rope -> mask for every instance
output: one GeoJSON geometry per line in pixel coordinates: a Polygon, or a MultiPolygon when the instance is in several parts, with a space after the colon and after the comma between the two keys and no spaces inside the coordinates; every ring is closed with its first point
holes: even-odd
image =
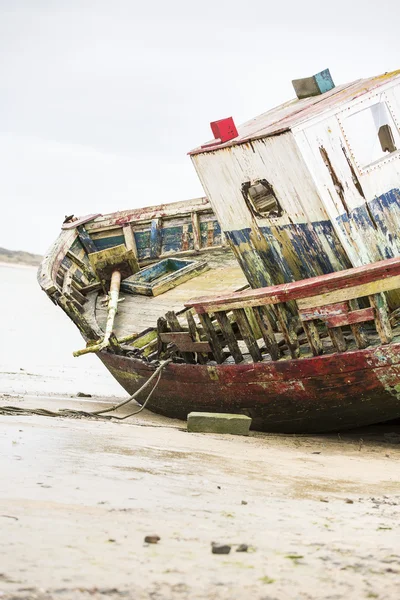
{"type": "Polygon", "coordinates": [[[160,364],[148,380],[133,394],[126,400],[110,408],[89,412],[79,410],[67,409],[61,409],[56,412],[49,410],[40,408],[36,409],[31,409],[12,406],[4,406],[0,407],[0,415],[35,415],[53,417],[91,418],[104,419],[111,419],[124,420],[139,413],[145,409],[153,393],[157,387],[161,378],[163,369],[173,360],[169,359],[160,364]],[[110,415],[104,415],[104,413],[112,412],[127,404],[138,397],[144,389],[148,387],[151,382],[158,376],[157,380],[141,407],[137,410],[123,417],[119,417],[110,415]]]}

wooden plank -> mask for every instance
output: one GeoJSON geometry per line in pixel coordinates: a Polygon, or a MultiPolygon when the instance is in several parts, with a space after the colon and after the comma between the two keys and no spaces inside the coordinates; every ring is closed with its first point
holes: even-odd
{"type": "MultiPolygon", "coordinates": [[[[185,313],[186,318],[189,332],[193,341],[199,342],[201,341],[192,312],[188,309],[185,313]]],[[[207,355],[198,352],[197,357],[197,361],[201,364],[205,364],[208,359],[207,355]]]]}
{"type": "Polygon", "coordinates": [[[62,228],[63,230],[72,229],[89,222],[92,221],[97,218],[103,216],[99,213],[94,213],[96,214],[91,214],[77,219],[66,222],[63,223],[62,228]]]}
{"type": "MultiPolygon", "coordinates": [[[[136,243],[134,235],[131,224],[125,224],[123,227],[123,231],[125,242],[125,244],[128,250],[132,250],[134,256],[137,263],[138,263],[138,255],[136,243]]],[[[139,271],[139,265],[136,271],[136,272],[139,271]]]]}
{"type": "Polygon", "coordinates": [[[353,287],[340,289],[320,295],[298,300],[298,305],[300,309],[310,308],[314,306],[319,306],[373,295],[383,292],[400,288],[400,275],[359,285],[353,287]]]}
{"type": "Polygon", "coordinates": [[[167,348],[167,344],[163,343],[161,337],[162,333],[167,332],[168,328],[167,320],[163,317],[159,317],[157,320],[157,341],[158,339],[157,348],[157,356],[160,360],[160,358],[164,358],[167,348]]]}
{"type": "Polygon", "coordinates": [[[304,309],[299,309],[299,317],[302,322],[317,320],[315,319],[325,320],[348,312],[349,310],[348,302],[344,302],[346,301],[319,307],[315,307],[304,309]]]}
{"type": "MultiPolygon", "coordinates": [[[[279,347],[276,341],[275,337],[266,307],[262,306],[263,307],[254,307],[253,311],[259,327],[267,350],[273,360],[278,360],[280,355],[279,347]]],[[[216,313],[215,312],[216,316],[220,313],[216,313]]]]}
{"type": "Polygon", "coordinates": [[[196,212],[192,212],[191,214],[192,232],[193,236],[194,250],[199,251],[201,247],[201,236],[200,231],[199,214],[196,212]]]}
{"type": "Polygon", "coordinates": [[[202,298],[190,301],[186,306],[195,308],[196,312],[215,312],[219,310],[228,310],[250,306],[259,306],[301,299],[301,309],[311,308],[369,295],[368,284],[375,283],[379,292],[400,288],[400,258],[396,258],[378,262],[360,267],[332,273],[321,276],[284,284],[234,293],[224,294],[216,297],[202,298]],[[333,292],[334,296],[328,296],[329,292],[333,292]],[[347,293],[349,287],[351,291],[347,293]]]}
{"type": "Polygon", "coordinates": [[[71,251],[67,251],[66,255],[83,273],[87,278],[88,280],[92,280],[96,278],[95,274],[89,265],[88,265],[82,260],[74,253],[71,251]]]}
{"type": "Polygon", "coordinates": [[[319,334],[316,324],[312,321],[308,321],[303,324],[304,331],[306,335],[309,344],[312,352],[314,356],[318,356],[323,354],[323,345],[321,340],[319,334]]]}
{"type": "Polygon", "coordinates": [[[330,337],[333,345],[335,348],[337,352],[342,352],[346,351],[347,345],[347,344],[342,331],[340,327],[336,327],[338,328],[329,328],[328,331],[330,337]]]}
{"type": "Polygon", "coordinates": [[[370,321],[374,320],[375,316],[373,307],[353,311],[346,314],[333,316],[326,320],[327,327],[339,327],[359,323],[370,321]]]}
{"type": "MultiPolygon", "coordinates": [[[[172,332],[181,332],[182,328],[176,315],[175,311],[168,311],[165,316],[168,324],[172,332]]],[[[181,354],[186,363],[193,363],[195,362],[193,353],[189,352],[184,352],[184,350],[181,354]]]]}
{"type": "Polygon", "coordinates": [[[386,301],[385,297],[381,294],[375,294],[368,297],[372,308],[374,309],[375,317],[375,325],[379,336],[382,343],[385,344],[389,343],[393,337],[392,329],[390,324],[386,301]]]}
{"type": "Polygon", "coordinates": [[[90,236],[87,232],[84,225],[82,225],[77,227],[78,235],[83,247],[88,254],[92,253],[97,252],[97,248],[90,236]]]}
{"type": "MultiPolygon", "coordinates": [[[[368,336],[364,326],[359,324],[353,323],[355,324],[350,324],[350,327],[357,346],[360,350],[361,349],[367,348],[370,344],[368,336]]],[[[349,301],[348,304],[352,311],[360,310],[359,301],[354,299],[349,301]]]]}
{"type": "Polygon", "coordinates": [[[156,258],[160,256],[162,247],[162,234],[161,230],[162,224],[162,218],[158,218],[151,221],[150,236],[150,258],[156,258]]]}
{"type": "Polygon", "coordinates": [[[207,342],[193,341],[189,333],[187,332],[167,332],[165,333],[160,333],[160,337],[162,341],[168,343],[172,343],[176,345],[179,351],[186,352],[195,352],[206,353],[211,352],[211,345],[207,342]]]}
{"type": "Polygon", "coordinates": [[[276,305],[278,319],[282,330],[282,333],[289,349],[292,358],[298,358],[300,354],[299,344],[297,335],[294,329],[292,322],[292,318],[287,308],[284,304],[280,303],[276,305]]]}
{"type": "Polygon", "coordinates": [[[252,330],[246,314],[244,309],[236,309],[232,311],[236,322],[239,328],[241,334],[245,343],[254,362],[258,362],[262,360],[262,355],[260,350],[256,339],[252,330]]]}
{"type": "Polygon", "coordinates": [[[92,283],[81,287],[81,293],[85,294],[102,289],[102,286],[100,282],[94,282],[92,283]]]}
{"type": "Polygon", "coordinates": [[[236,337],[229,319],[224,312],[221,311],[214,314],[218,322],[222,333],[231,354],[237,364],[243,361],[243,356],[238,345],[236,337]]]}
{"type": "Polygon", "coordinates": [[[225,359],[223,348],[221,344],[217,334],[214,329],[212,322],[208,314],[202,314],[198,316],[203,329],[205,334],[209,342],[215,359],[217,363],[221,364],[225,359]]]}

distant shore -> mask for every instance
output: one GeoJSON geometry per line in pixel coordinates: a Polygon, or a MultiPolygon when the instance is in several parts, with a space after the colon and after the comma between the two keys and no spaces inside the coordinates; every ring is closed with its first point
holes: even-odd
{"type": "Polygon", "coordinates": [[[9,250],[4,248],[0,248],[0,264],[6,265],[19,266],[38,266],[41,262],[43,257],[39,255],[23,251],[17,251],[9,250]]]}

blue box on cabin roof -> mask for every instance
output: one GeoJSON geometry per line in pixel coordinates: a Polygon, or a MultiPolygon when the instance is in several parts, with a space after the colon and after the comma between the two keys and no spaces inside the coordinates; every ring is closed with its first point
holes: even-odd
{"type": "Polygon", "coordinates": [[[143,269],[137,273],[125,279],[121,284],[121,290],[129,293],[152,296],[157,296],[174,287],[198,275],[209,268],[206,260],[197,261],[172,258],[167,258],[157,263],[143,269]]]}

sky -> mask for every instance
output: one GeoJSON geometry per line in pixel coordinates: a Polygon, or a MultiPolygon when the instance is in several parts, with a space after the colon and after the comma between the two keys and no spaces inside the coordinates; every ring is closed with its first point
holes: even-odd
{"type": "Polygon", "coordinates": [[[57,236],[65,215],[109,212],[203,196],[203,191],[186,152],[212,138],[209,122],[232,115],[237,125],[295,96],[290,80],[309,76],[329,67],[336,85],[400,68],[400,37],[398,33],[400,6],[398,0],[374,2],[337,0],[331,4],[312,0],[277,2],[254,0],[0,0],[0,247],[44,253],[57,236]]]}

